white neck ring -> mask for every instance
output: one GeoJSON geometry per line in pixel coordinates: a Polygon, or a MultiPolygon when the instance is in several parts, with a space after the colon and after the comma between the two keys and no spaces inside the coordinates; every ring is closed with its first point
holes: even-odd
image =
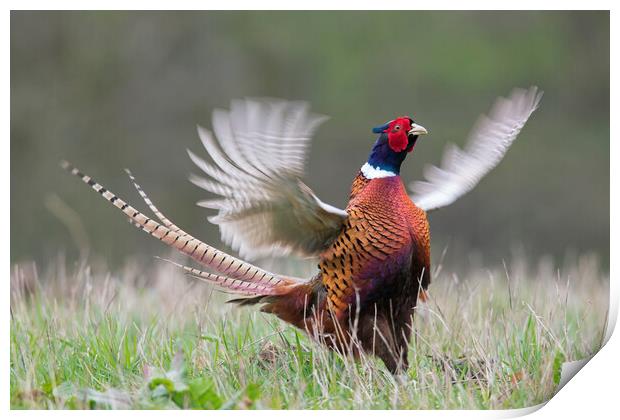
{"type": "Polygon", "coordinates": [[[361,171],[365,178],[369,179],[382,178],[391,177],[396,176],[396,173],[382,169],[378,167],[374,167],[367,162],[361,167],[361,171]]]}

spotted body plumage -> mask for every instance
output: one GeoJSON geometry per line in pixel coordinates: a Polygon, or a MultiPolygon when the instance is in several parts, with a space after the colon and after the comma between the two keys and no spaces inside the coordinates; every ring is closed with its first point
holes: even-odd
{"type": "Polygon", "coordinates": [[[378,136],[368,158],[353,181],[347,207],[343,210],[322,202],[301,179],[306,149],[313,133],[326,117],[310,114],[305,103],[268,100],[233,101],[230,112],[218,110],[212,115],[217,142],[209,131],[199,127],[198,133],[211,159],[210,163],[190,152],[190,157],[206,177],[192,175],[191,182],[219,197],[198,202],[202,206],[218,211],[209,219],[220,227],[222,239],[245,258],[294,254],[318,259],[318,272],[308,280],[269,272],[242,259],[231,256],[193,237],[177,226],[155,206],[129,172],[130,179],[157,220],[150,218],[66,162],[62,166],[81,179],[124,214],[132,224],[199,263],[205,270],[174,263],[190,275],[242,296],[230,301],[242,305],[260,305],[261,310],[273,314],[341,352],[354,355],[366,352],[378,356],[393,374],[407,368],[407,355],[415,308],[420,299],[425,300],[430,281],[430,231],[426,211],[447,205],[473,188],[479,180],[499,162],[539,102],[541,93],[532,87],[529,91],[515,90],[509,99],[499,99],[488,116],[482,119],[471,133],[465,150],[448,148],[441,168],[431,167],[425,171],[426,181],[411,184],[414,195],[409,195],[399,175],[402,162],[415,148],[419,137],[428,132],[410,117],[399,117],[373,130],[378,136]]]}
{"type": "Polygon", "coordinates": [[[411,268],[412,276],[421,277],[425,269],[427,273],[430,263],[430,241],[429,230],[426,214],[412,203],[399,176],[369,180],[348,204],[346,210],[349,215],[341,232],[330,247],[322,253],[319,268],[323,276],[322,281],[326,286],[328,300],[338,316],[346,313],[349,305],[355,304],[355,290],[359,295],[361,304],[378,296],[391,294],[396,279],[411,265],[417,265],[411,268]]]}

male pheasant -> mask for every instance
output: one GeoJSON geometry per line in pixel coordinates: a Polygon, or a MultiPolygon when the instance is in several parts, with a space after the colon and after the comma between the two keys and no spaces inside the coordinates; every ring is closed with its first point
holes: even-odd
{"type": "Polygon", "coordinates": [[[430,234],[426,211],[448,205],[473,188],[501,159],[539,103],[542,93],[535,88],[515,89],[507,99],[499,98],[487,116],[482,116],[471,133],[464,151],[453,145],[445,151],[441,168],[431,166],[425,170],[426,181],[411,183],[411,198],[399,175],[401,164],[427,130],[408,116],[400,117],[372,130],[378,135],[368,159],[354,179],[347,208],[342,210],[324,203],[302,181],[306,149],[313,133],[326,118],[310,113],[305,103],[270,100],[233,100],[230,112],[217,110],[213,113],[213,126],[217,141],[208,130],[198,127],[198,133],[212,161],[207,162],[189,151],[191,159],[208,177],[191,176],[191,182],[220,197],[197,203],[219,212],[209,220],[219,226],[223,240],[247,259],[263,256],[295,254],[318,257],[318,272],[309,280],[269,272],[207,245],[179,228],[161,213],[129,174],[137,190],[159,221],[151,219],[66,162],[62,165],[84,181],[127,216],[133,224],[190,257],[212,272],[179,265],[187,273],[242,296],[231,301],[244,305],[254,304],[299,328],[336,350],[355,355],[361,351],[377,355],[392,374],[408,368],[407,352],[417,300],[425,298],[430,281],[430,234]]]}

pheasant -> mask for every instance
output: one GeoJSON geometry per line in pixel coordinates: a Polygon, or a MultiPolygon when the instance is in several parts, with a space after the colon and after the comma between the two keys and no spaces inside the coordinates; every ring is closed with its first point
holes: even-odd
{"type": "Polygon", "coordinates": [[[189,156],[205,176],[190,176],[190,182],[219,197],[199,202],[200,206],[218,211],[208,219],[219,226],[222,239],[244,259],[234,257],[195,238],[177,226],[158,209],[128,171],[135,188],[157,219],[150,218],[65,161],[62,166],[81,179],[125,214],[134,225],[199,263],[203,269],[177,264],[184,272],[240,296],[230,301],[242,305],[260,305],[260,311],[272,314],[302,330],[336,351],[357,356],[363,352],[380,358],[390,372],[396,374],[408,368],[407,350],[412,332],[414,311],[419,300],[424,300],[431,280],[430,261],[430,231],[426,212],[448,205],[472,189],[501,160],[540,101],[543,92],[534,87],[527,90],[515,89],[507,99],[499,98],[486,116],[481,117],[470,134],[464,149],[449,145],[444,154],[441,167],[428,166],[424,173],[426,180],[410,183],[408,192],[399,174],[401,165],[427,130],[410,116],[400,116],[372,130],[378,136],[367,159],[353,180],[348,204],[344,210],[322,202],[303,181],[305,155],[313,134],[326,117],[312,113],[306,103],[275,100],[240,100],[232,102],[230,111],[215,110],[212,122],[215,135],[199,126],[198,134],[211,160],[207,161],[188,150],[189,156]],[[318,271],[311,279],[302,279],[267,271],[247,261],[258,257],[291,254],[318,258],[318,271]]]}

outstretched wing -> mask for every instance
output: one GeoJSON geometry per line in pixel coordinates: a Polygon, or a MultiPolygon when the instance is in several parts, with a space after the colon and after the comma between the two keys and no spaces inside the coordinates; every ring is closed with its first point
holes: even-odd
{"type": "Polygon", "coordinates": [[[206,129],[198,127],[199,136],[210,158],[209,163],[188,150],[190,158],[204,173],[207,177],[192,175],[189,180],[196,185],[221,197],[200,201],[197,205],[218,210],[218,214],[208,219],[219,226],[222,239],[245,258],[281,255],[295,253],[308,256],[317,254],[337,235],[347,215],[345,211],[323,203],[302,181],[307,150],[313,133],[327,117],[310,113],[307,103],[262,99],[232,100],[230,111],[218,110],[214,111],[212,120],[215,137],[206,129]]]}
{"type": "Polygon", "coordinates": [[[483,177],[499,163],[531,115],[537,108],[543,93],[534,86],[529,89],[514,89],[508,98],[498,98],[488,114],[481,116],[472,130],[463,151],[457,145],[449,145],[445,150],[442,160],[441,167],[431,166],[426,167],[424,171],[425,181],[413,181],[409,186],[412,193],[411,199],[417,206],[427,211],[449,205],[474,188],[483,177]]]}

